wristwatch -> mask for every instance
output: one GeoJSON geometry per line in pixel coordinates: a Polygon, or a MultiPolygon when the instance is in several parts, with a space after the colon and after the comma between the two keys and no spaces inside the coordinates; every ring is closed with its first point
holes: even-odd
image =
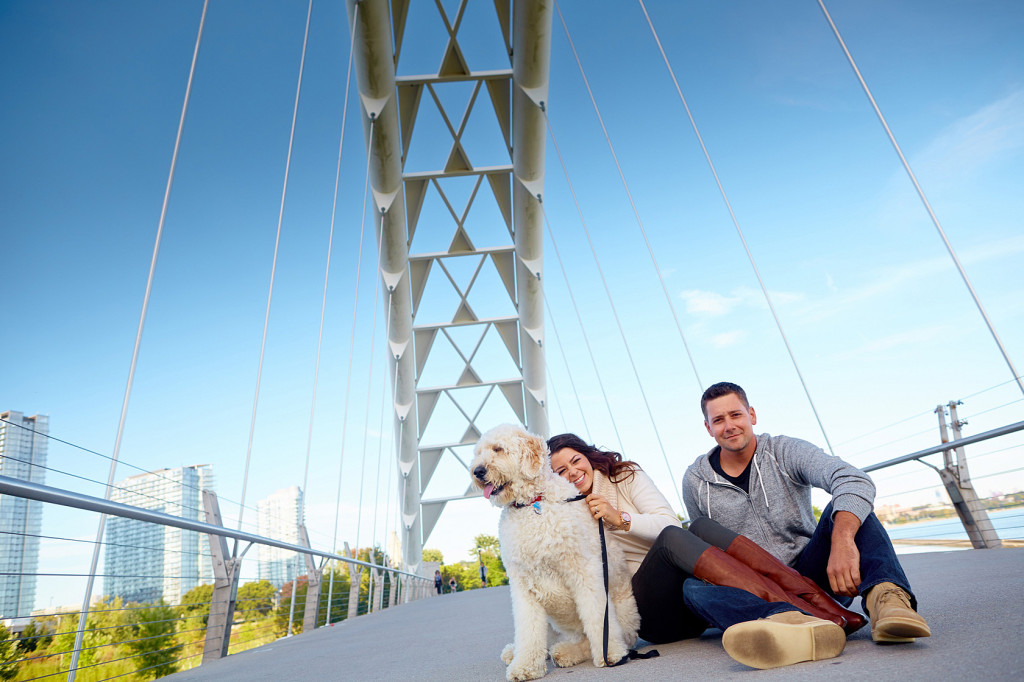
{"type": "Polygon", "coordinates": [[[629,531],[631,523],[631,515],[627,512],[620,512],[620,517],[622,521],[622,525],[619,526],[616,530],[629,531]]]}

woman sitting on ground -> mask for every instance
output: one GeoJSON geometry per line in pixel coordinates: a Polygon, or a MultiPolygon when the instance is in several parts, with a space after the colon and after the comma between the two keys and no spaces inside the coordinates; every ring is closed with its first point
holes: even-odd
{"type": "Polygon", "coordinates": [[[699,636],[710,624],[724,630],[732,625],[798,609],[843,627],[853,627],[863,618],[844,609],[818,587],[743,536],[735,534],[709,519],[700,519],[685,530],[668,503],[647,474],[635,462],[623,460],[621,454],[601,450],[569,432],[548,439],[552,469],[584,494],[593,517],[607,524],[609,541],[620,545],[632,576],[632,585],[641,619],[640,636],[650,643],[664,643],[699,636]],[[703,590],[707,583],[732,589],[703,590]],[[693,576],[706,582],[690,581],[684,591],[684,583],[693,576]]]}

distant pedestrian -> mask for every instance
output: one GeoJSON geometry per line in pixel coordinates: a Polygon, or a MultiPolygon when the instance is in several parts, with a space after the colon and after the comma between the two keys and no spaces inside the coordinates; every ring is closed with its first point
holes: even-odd
{"type": "Polygon", "coordinates": [[[450,592],[454,594],[457,590],[458,585],[455,577],[453,575],[449,581],[450,592]]]}
{"type": "Polygon", "coordinates": [[[442,594],[442,588],[443,582],[441,574],[439,570],[435,570],[434,580],[434,584],[438,595],[442,594]]]}
{"type": "Polygon", "coordinates": [[[487,568],[481,558],[480,560],[479,569],[482,587],[487,587],[487,568]]]}

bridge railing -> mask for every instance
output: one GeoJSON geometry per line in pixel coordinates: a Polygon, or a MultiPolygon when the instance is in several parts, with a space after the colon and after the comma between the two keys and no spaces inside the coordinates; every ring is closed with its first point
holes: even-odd
{"type": "MultiPolygon", "coordinates": [[[[115,577],[149,590],[150,598],[128,600],[111,594],[79,609],[17,615],[0,628],[0,680],[12,668],[16,679],[56,679],[59,675],[86,680],[110,679],[134,674],[140,679],[157,677],[291,635],[434,594],[432,580],[385,564],[383,554],[372,553],[369,561],[358,560],[350,550],[344,555],[310,547],[304,527],[302,545],[223,526],[215,494],[203,490],[206,522],[0,475],[0,495],[39,503],[104,514],[132,525],[134,533],[105,536],[103,545],[132,549],[133,564],[117,567],[117,576],[108,575],[111,563],[100,577],[115,577]],[[254,571],[242,571],[244,555],[254,546],[289,551],[306,565],[306,572],[278,589],[266,581],[252,580],[254,571]],[[164,601],[163,594],[183,594],[183,599],[164,601]],[[228,540],[237,542],[235,552],[228,552],[228,540]]],[[[62,561],[58,570],[3,572],[8,578],[80,579],[90,577],[80,573],[60,572],[71,564],[62,561]]],[[[0,530],[9,536],[41,538],[28,529],[4,528],[0,530]]],[[[75,538],[46,538],[67,543],[91,542],[75,538]]]]}
{"type": "MultiPolygon", "coordinates": [[[[1019,511],[1001,520],[1017,523],[1004,523],[1002,529],[1003,536],[1020,538],[1024,533],[1024,508],[1019,507],[1023,499],[1002,500],[979,495],[970,474],[965,446],[1024,431],[1024,420],[962,438],[959,427],[965,422],[958,421],[956,409],[959,402],[953,401],[946,405],[937,406],[935,412],[939,418],[941,444],[871,465],[862,468],[869,473],[911,463],[924,464],[937,473],[962,527],[975,549],[1003,547],[1000,531],[992,522],[988,512],[1003,505],[1017,507],[1019,511]],[[941,467],[928,463],[924,458],[940,454],[944,455],[941,467]],[[952,420],[953,440],[949,439],[946,418],[947,411],[952,420]]],[[[915,540],[924,543],[937,538],[928,535],[945,535],[957,528],[957,521],[952,519],[941,527],[933,527],[915,540]]],[[[921,491],[921,477],[914,475],[916,491],[901,491],[901,494],[921,491]]],[[[875,499],[876,512],[882,517],[880,499],[875,499]]],[[[925,488],[936,487],[928,484],[925,488]]],[[[1009,472],[997,472],[1002,475],[1009,472]]]]}

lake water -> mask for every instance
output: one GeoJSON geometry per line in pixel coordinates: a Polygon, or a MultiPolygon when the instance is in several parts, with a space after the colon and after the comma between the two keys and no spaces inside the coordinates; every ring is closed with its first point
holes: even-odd
{"type": "MultiPolygon", "coordinates": [[[[886,528],[892,539],[968,539],[968,535],[958,517],[954,516],[950,518],[895,525],[886,528]]],[[[1024,539],[1024,506],[987,512],[992,523],[1001,539],[1024,539]]],[[[894,544],[898,554],[903,554],[933,551],[954,551],[961,548],[942,546],[906,545],[894,544]]]]}

